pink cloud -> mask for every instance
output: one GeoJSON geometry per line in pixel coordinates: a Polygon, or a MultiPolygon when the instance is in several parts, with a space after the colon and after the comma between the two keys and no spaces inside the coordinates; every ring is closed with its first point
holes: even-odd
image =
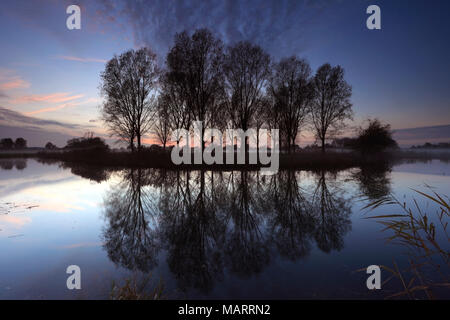
{"type": "Polygon", "coordinates": [[[6,82],[0,83],[0,89],[2,90],[6,90],[22,88],[26,88],[30,86],[30,84],[24,80],[20,79],[21,78],[17,78],[6,82]]]}
{"type": "Polygon", "coordinates": [[[58,59],[66,60],[71,61],[75,61],[87,63],[92,62],[105,63],[108,61],[103,59],[89,58],[83,58],[72,56],[58,56],[58,59]]]}
{"type": "Polygon", "coordinates": [[[16,99],[12,102],[14,103],[37,102],[59,103],[61,103],[81,98],[85,95],[81,94],[77,95],[69,95],[69,93],[52,93],[54,94],[40,95],[33,95],[23,96],[16,99]]]}
{"type": "Polygon", "coordinates": [[[37,114],[47,112],[56,111],[64,108],[71,104],[63,104],[53,107],[44,108],[33,111],[28,112],[24,112],[25,115],[29,115],[28,116],[37,114]]]}
{"type": "Polygon", "coordinates": [[[26,88],[30,86],[30,83],[24,80],[19,76],[17,76],[13,70],[4,69],[0,69],[0,90],[9,90],[13,89],[26,88]]]}

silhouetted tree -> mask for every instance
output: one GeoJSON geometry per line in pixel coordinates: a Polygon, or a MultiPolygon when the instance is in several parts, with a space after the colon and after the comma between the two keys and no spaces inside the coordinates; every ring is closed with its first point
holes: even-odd
{"type": "MultiPolygon", "coordinates": [[[[188,128],[191,122],[191,114],[188,109],[186,101],[187,101],[186,89],[183,82],[177,81],[177,73],[172,73],[165,71],[160,78],[161,90],[159,98],[167,109],[168,122],[170,125],[170,131],[174,131],[181,128],[188,128]]],[[[181,141],[179,136],[177,139],[177,144],[181,141]]]]}
{"type": "Polygon", "coordinates": [[[296,140],[300,127],[305,121],[309,111],[308,107],[313,96],[313,91],[310,82],[310,78],[311,70],[309,65],[305,60],[301,60],[294,56],[292,57],[283,59],[278,63],[274,65],[273,73],[271,79],[270,88],[270,92],[273,98],[274,107],[278,110],[278,124],[280,131],[280,135],[282,142],[287,148],[289,152],[296,144],[296,140]]]}
{"type": "Polygon", "coordinates": [[[101,109],[102,117],[112,134],[128,142],[131,150],[134,151],[134,141],[136,138],[138,150],[141,148],[141,139],[150,129],[152,115],[154,114],[154,103],[152,93],[155,92],[159,75],[159,69],[156,62],[156,56],[149,48],[142,48],[136,51],[131,50],[116,56],[107,63],[105,69],[101,75],[101,93],[104,97],[105,101],[101,109]]]}
{"type": "Polygon", "coordinates": [[[185,32],[176,34],[174,46],[170,50],[167,56],[167,80],[171,82],[173,87],[178,89],[183,95],[187,110],[191,115],[189,120],[196,121],[202,121],[202,135],[200,138],[202,142],[202,151],[204,147],[203,139],[204,135],[203,128],[208,127],[213,124],[214,115],[222,104],[224,93],[223,67],[223,46],[221,40],[215,38],[209,30],[205,29],[198,29],[191,37],[185,32]]]}
{"type": "Polygon", "coordinates": [[[57,149],[56,145],[52,144],[54,143],[49,142],[45,145],[45,149],[50,150],[52,150],[57,149]]]}
{"type": "Polygon", "coordinates": [[[355,147],[356,148],[364,153],[369,152],[379,152],[384,150],[388,148],[394,148],[398,146],[396,142],[392,137],[392,134],[389,123],[384,125],[377,119],[370,120],[369,118],[367,128],[360,127],[358,136],[356,140],[355,147]]]}
{"type": "Polygon", "coordinates": [[[25,149],[27,146],[27,142],[24,138],[20,137],[16,139],[14,144],[14,148],[17,149],[25,149]]]}
{"type": "Polygon", "coordinates": [[[94,137],[92,132],[87,132],[84,137],[76,138],[75,138],[68,140],[66,146],[63,148],[68,149],[93,149],[100,150],[104,151],[109,149],[109,147],[102,138],[98,137],[94,137]]]}
{"type": "Polygon", "coordinates": [[[164,96],[160,96],[158,100],[158,104],[156,112],[156,118],[154,122],[153,129],[155,135],[158,140],[158,142],[162,144],[164,149],[165,149],[168,141],[170,141],[171,136],[171,126],[169,114],[170,112],[169,108],[169,104],[165,102],[164,96]]]}
{"type": "Polygon", "coordinates": [[[323,64],[317,71],[313,81],[314,97],[311,104],[310,113],[313,126],[316,136],[321,142],[322,153],[325,152],[325,141],[329,136],[337,133],[343,127],[345,119],[351,119],[352,115],[352,106],[350,99],[352,92],[351,86],[344,80],[344,69],[340,66],[333,67],[329,64],[323,64]]]}
{"type": "Polygon", "coordinates": [[[12,149],[14,145],[14,141],[10,138],[4,138],[0,140],[0,145],[1,149],[12,149]]]}
{"type": "MultiPolygon", "coordinates": [[[[224,71],[226,78],[228,93],[228,115],[234,128],[240,128],[245,131],[251,127],[255,122],[255,118],[260,117],[257,113],[263,97],[263,91],[266,81],[270,74],[270,56],[260,47],[249,42],[240,42],[228,48],[225,56],[224,71]]],[[[248,145],[248,139],[246,139],[246,145],[248,145]]]]}

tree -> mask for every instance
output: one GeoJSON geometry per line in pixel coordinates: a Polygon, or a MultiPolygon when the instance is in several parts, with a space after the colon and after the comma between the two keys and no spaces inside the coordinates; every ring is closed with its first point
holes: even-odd
{"type": "Polygon", "coordinates": [[[350,99],[352,92],[351,86],[344,80],[344,69],[340,66],[333,67],[329,64],[323,64],[317,71],[313,81],[313,86],[314,94],[310,109],[310,113],[313,126],[316,136],[321,142],[322,152],[325,152],[325,140],[331,135],[338,133],[343,126],[346,119],[352,119],[352,106],[350,99]]]}
{"type": "Polygon", "coordinates": [[[185,32],[176,34],[174,46],[169,50],[166,63],[168,68],[167,73],[167,79],[171,82],[172,86],[182,93],[187,112],[190,114],[189,121],[202,121],[202,132],[201,141],[202,151],[204,148],[204,128],[213,125],[214,114],[218,111],[223,95],[223,74],[222,70],[223,54],[222,42],[214,37],[210,31],[206,29],[200,29],[195,31],[191,37],[185,32]]]}
{"type": "Polygon", "coordinates": [[[388,148],[394,148],[398,146],[396,141],[392,137],[392,132],[389,124],[383,124],[377,119],[370,120],[369,118],[367,128],[360,127],[358,136],[355,143],[355,147],[364,153],[369,152],[379,152],[384,150],[388,148]]]}
{"type": "Polygon", "coordinates": [[[109,147],[105,142],[104,140],[99,137],[94,137],[93,133],[91,132],[87,132],[84,137],[78,138],[74,138],[67,141],[67,145],[63,148],[68,149],[94,149],[102,151],[105,151],[109,149],[109,147]]]}
{"type": "Polygon", "coordinates": [[[274,105],[278,112],[278,124],[280,131],[280,135],[289,153],[296,144],[296,139],[301,126],[305,121],[309,111],[309,106],[313,96],[312,86],[310,82],[311,69],[308,63],[304,60],[293,57],[282,59],[279,63],[275,64],[272,77],[271,76],[270,92],[273,98],[274,105]]]}
{"type": "Polygon", "coordinates": [[[163,149],[165,149],[166,145],[170,138],[171,132],[171,125],[169,115],[170,112],[169,107],[169,102],[166,101],[167,96],[162,95],[159,97],[158,104],[156,114],[156,119],[154,125],[154,133],[159,142],[163,145],[163,149]]]}
{"type": "MultiPolygon", "coordinates": [[[[159,98],[160,103],[162,100],[167,111],[168,122],[170,125],[170,131],[189,127],[191,115],[187,107],[186,100],[186,95],[184,86],[176,80],[176,73],[175,75],[171,73],[166,70],[162,75],[160,79],[161,90],[159,98]]],[[[177,143],[179,143],[180,138],[178,136],[177,143]]]]}
{"type": "Polygon", "coordinates": [[[27,146],[27,142],[24,138],[20,137],[16,139],[14,144],[14,148],[17,149],[25,149],[27,146]]]}
{"type": "Polygon", "coordinates": [[[47,143],[45,146],[45,149],[49,150],[53,150],[57,149],[56,145],[52,144],[54,143],[48,142],[47,143]]]}
{"type": "Polygon", "coordinates": [[[160,72],[156,62],[156,56],[149,48],[142,48],[136,51],[131,50],[114,57],[107,63],[105,69],[101,75],[101,93],[106,100],[102,107],[102,117],[109,128],[112,135],[116,135],[119,139],[128,141],[131,150],[134,151],[134,142],[136,138],[138,150],[141,150],[141,138],[150,130],[151,120],[154,113],[154,103],[153,94],[156,90],[158,77],[160,72]]]}
{"type": "MultiPolygon", "coordinates": [[[[228,92],[229,116],[234,126],[245,131],[256,122],[255,119],[263,98],[263,89],[270,73],[270,56],[260,47],[249,42],[240,42],[235,45],[229,47],[225,56],[224,67],[224,72],[226,79],[228,92]]],[[[246,146],[249,142],[246,138],[246,146]]]]}
{"type": "Polygon", "coordinates": [[[12,149],[14,145],[14,141],[10,138],[4,138],[0,140],[0,148],[3,149],[12,149]]]}

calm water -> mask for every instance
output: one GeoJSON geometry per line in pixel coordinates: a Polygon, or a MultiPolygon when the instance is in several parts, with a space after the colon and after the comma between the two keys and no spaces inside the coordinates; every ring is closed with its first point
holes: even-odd
{"type": "MultiPolygon", "coordinates": [[[[111,172],[80,166],[65,169],[58,164],[43,164],[33,160],[0,160],[0,299],[107,298],[113,281],[119,282],[131,277],[140,278],[142,274],[151,274],[151,280],[164,282],[166,296],[170,298],[261,298],[284,299],[315,298],[381,298],[397,289],[395,281],[387,288],[376,292],[368,291],[365,283],[367,274],[355,270],[374,264],[392,266],[393,260],[402,267],[408,258],[404,247],[386,243],[387,233],[381,232],[382,226],[366,216],[399,212],[397,207],[383,207],[369,213],[361,209],[368,203],[392,192],[407,203],[414,197],[432,214],[436,207],[414,194],[410,188],[425,189],[424,184],[432,186],[437,191],[448,195],[450,190],[450,164],[438,161],[409,163],[388,167],[331,172],[283,171],[274,176],[263,176],[256,172],[174,172],[136,169],[111,172]],[[73,264],[80,266],[82,274],[82,291],[66,289],[66,267],[73,264]]],[[[389,276],[383,271],[382,278],[389,276]]]]}

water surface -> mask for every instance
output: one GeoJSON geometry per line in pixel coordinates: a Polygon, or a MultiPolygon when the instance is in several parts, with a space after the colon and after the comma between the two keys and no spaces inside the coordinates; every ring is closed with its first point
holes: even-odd
{"type": "Polygon", "coordinates": [[[381,225],[366,216],[398,212],[397,207],[381,207],[370,213],[362,209],[366,204],[392,193],[408,202],[414,197],[432,214],[437,208],[415,194],[411,188],[425,189],[425,184],[446,195],[450,189],[450,164],[438,160],[404,163],[392,167],[381,165],[377,168],[353,169],[336,172],[322,171],[280,171],[277,175],[264,176],[257,172],[164,171],[153,169],[129,169],[114,171],[82,166],[64,167],[57,163],[44,164],[32,159],[0,160],[0,299],[87,299],[108,298],[112,283],[131,277],[140,278],[144,274],[164,283],[166,297],[170,298],[267,299],[334,298],[380,298],[399,289],[395,283],[376,292],[366,290],[366,273],[355,271],[373,264],[379,265],[406,264],[408,257],[403,247],[386,243],[381,225]],[[72,264],[80,266],[82,273],[82,290],[67,290],[65,269],[72,264]]]}

